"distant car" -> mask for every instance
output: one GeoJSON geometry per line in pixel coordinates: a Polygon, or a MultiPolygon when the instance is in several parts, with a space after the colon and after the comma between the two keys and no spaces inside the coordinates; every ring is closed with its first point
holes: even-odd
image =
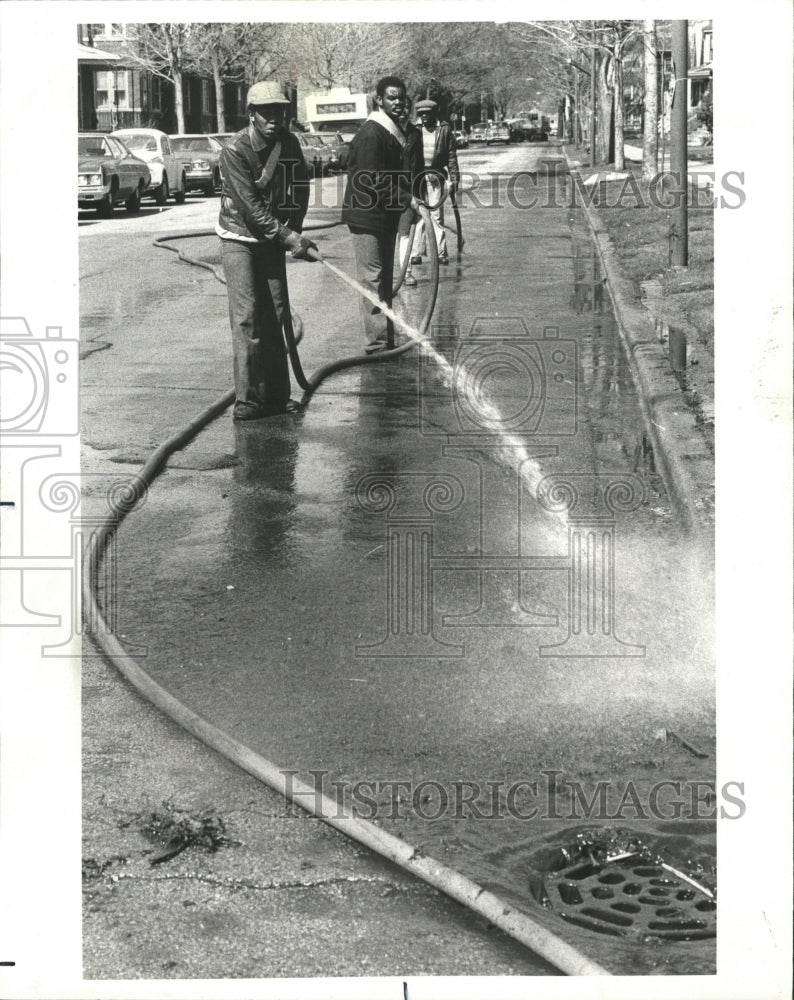
{"type": "Polygon", "coordinates": [[[512,119],[507,122],[511,130],[512,138],[512,142],[522,142],[527,139],[528,125],[528,121],[524,119],[512,119]]]}
{"type": "Polygon", "coordinates": [[[97,133],[80,133],[78,137],[78,208],[96,208],[101,217],[111,217],[116,203],[123,201],[128,212],[138,212],[141,196],[150,183],[150,172],[146,163],[135,155],[117,138],[97,133]]]}
{"type": "Polygon", "coordinates": [[[320,177],[325,174],[333,172],[332,162],[333,158],[330,149],[324,142],[321,136],[317,134],[293,132],[300,143],[309,172],[312,176],[320,177]]]}
{"type": "Polygon", "coordinates": [[[164,205],[172,192],[177,205],[184,202],[186,193],[186,174],[182,163],[175,157],[171,148],[169,136],[159,130],[146,128],[133,128],[115,131],[112,135],[121,139],[135,155],[146,161],[150,171],[151,179],[145,194],[152,194],[157,205],[164,205]]]}
{"type": "Polygon", "coordinates": [[[466,149],[469,145],[469,139],[465,132],[457,130],[453,133],[455,140],[457,149],[466,149]]]}
{"type": "Polygon", "coordinates": [[[231,132],[224,132],[222,133],[213,133],[208,136],[216,141],[225,146],[229,139],[230,139],[237,133],[231,132]]]}
{"type": "Polygon", "coordinates": [[[506,121],[489,122],[486,133],[486,145],[497,142],[502,142],[508,145],[511,141],[511,131],[509,126],[506,121]]]}
{"type": "Polygon", "coordinates": [[[331,169],[335,171],[346,171],[349,156],[350,144],[344,140],[341,133],[324,132],[318,134],[328,149],[331,157],[330,164],[331,169]]]}
{"type": "Polygon", "coordinates": [[[319,134],[325,137],[329,134],[338,135],[343,142],[349,143],[360,128],[365,119],[360,120],[350,120],[315,122],[309,125],[311,134],[319,134]]]}
{"type": "Polygon", "coordinates": [[[209,135],[197,134],[175,135],[170,137],[172,150],[175,156],[183,165],[186,177],[186,191],[200,190],[210,197],[221,188],[219,161],[223,146],[209,135]]]}
{"type": "Polygon", "coordinates": [[[478,122],[473,125],[469,134],[469,143],[472,144],[481,142],[486,144],[487,138],[488,124],[485,122],[478,122]]]}

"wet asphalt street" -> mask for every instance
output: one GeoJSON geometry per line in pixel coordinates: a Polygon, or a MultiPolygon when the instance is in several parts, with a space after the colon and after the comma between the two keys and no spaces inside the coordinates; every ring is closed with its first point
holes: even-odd
{"type": "MultiPolygon", "coordinates": [[[[621,937],[595,931],[538,905],[530,890],[541,847],[570,844],[584,827],[626,827],[678,865],[714,866],[714,695],[710,558],[681,532],[655,465],[627,362],[583,216],[570,203],[565,175],[554,171],[560,150],[525,145],[464,151],[460,166],[480,184],[460,201],[466,250],[458,256],[454,232],[448,233],[451,262],[442,271],[430,343],[392,363],[353,368],[325,381],[302,414],[235,426],[227,412],[174,457],[141,506],[121,527],[116,558],[118,630],[155,678],[188,705],[282,767],[317,782],[387,828],[519,906],[615,973],[708,973],[714,966],[714,940],[642,942],[630,918],[621,937]],[[601,782],[607,808],[583,809],[601,782]],[[679,809],[658,786],[678,782],[679,809]],[[669,733],[703,752],[696,756],[669,733]]],[[[83,494],[99,508],[108,481],[129,475],[163,441],[230,388],[231,356],[225,289],[212,275],[150,245],[156,236],[213,226],[218,201],[193,194],[185,205],[102,221],[80,213],[83,494]]],[[[306,326],[300,355],[306,372],[362,350],[363,336],[355,295],[320,264],[288,263],[292,305],[306,326]]],[[[353,274],[351,236],[339,226],[315,234],[323,255],[353,274]]],[[[427,264],[414,270],[420,283],[395,298],[401,315],[416,323],[427,293],[427,264]]],[[[336,219],[337,180],[327,179],[315,218],[336,219]]],[[[185,252],[218,264],[217,239],[186,240],[185,252]]]]}

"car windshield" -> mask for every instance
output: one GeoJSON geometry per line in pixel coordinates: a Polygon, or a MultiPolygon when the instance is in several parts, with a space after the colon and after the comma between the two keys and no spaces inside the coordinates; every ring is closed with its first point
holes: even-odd
{"type": "Polygon", "coordinates": [[[209,137],[171,137],[171,143],[172,147],[175,151],[186,152],[209,152],[213,151],[213,146],[209,137]]]}
{"type": "Polygon", "coordinates": [[[157,151],[157,143],[155,137],[142,134],[128,133],[124,133],[118,136],[125,144],[128,148],[149,151],[157,151]]]}
{"type": "Polygon", "coordinates": [[[302,135],[302,139],[305,145],[318,148],[322,148],[324,145],[322,138],[319,136],[302,135]]]}
{"type": "Polygon", "coordinates": [[[78,151],[80,156],[85,156],[108,157],[114,155],[107,142],[103,137],[87,136],[78,136],[78,151]]]}

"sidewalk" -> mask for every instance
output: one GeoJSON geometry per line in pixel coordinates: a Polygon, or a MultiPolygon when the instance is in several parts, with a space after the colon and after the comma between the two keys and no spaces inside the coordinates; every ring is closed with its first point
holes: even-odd
{"type": "MultiPolygon", "coordinates": [[[[564,147],[569,168],[594,199],[592,205],[582,202],[598,247],[614,305],[646,406],[646,414],[667,469],[668,487],[690,511],[691,523],[710,535],[714,514],[714,344],[713,209],[705,206],[703,198],[693,193],[689,221],[689,267],[683,271],[669,267],[667,231],[673,214],[652,204],[636,205],[625,181],[632,173],[640,186],[641,147],[626,145],[627,167],[622,173],[603,168],[595,171],[584,162],[582,151],[564,147]],[[592,191],[593,178],[597,178],[598,192],[592,191]]],[[[712,189],[713,163],[693,159],[689,163],[690,182],[695,191],[712,189]]]]}

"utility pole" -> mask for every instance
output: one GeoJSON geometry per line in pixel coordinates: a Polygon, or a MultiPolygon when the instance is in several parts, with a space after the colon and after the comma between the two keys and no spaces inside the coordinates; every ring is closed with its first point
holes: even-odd
{"type": "Polygon", "coordinates": [[[591,66],[590,93],[591,103],[590,126],[590,167],[596,166],[596,30],[595,26],[596,22],[592,20],[591,25],[591,66]]]}
{"type": "Polygon", "coordinates": [[[672,51],[674,86],[671,114],[670,150],[672,182],[671,189],[675,197],[675,205],[670,235],[671,239],[670,264],[675,267],[688,267],[688,225],[687,130],[688,90],[688,20],[674,20],[672,24],[672,51]]]}

